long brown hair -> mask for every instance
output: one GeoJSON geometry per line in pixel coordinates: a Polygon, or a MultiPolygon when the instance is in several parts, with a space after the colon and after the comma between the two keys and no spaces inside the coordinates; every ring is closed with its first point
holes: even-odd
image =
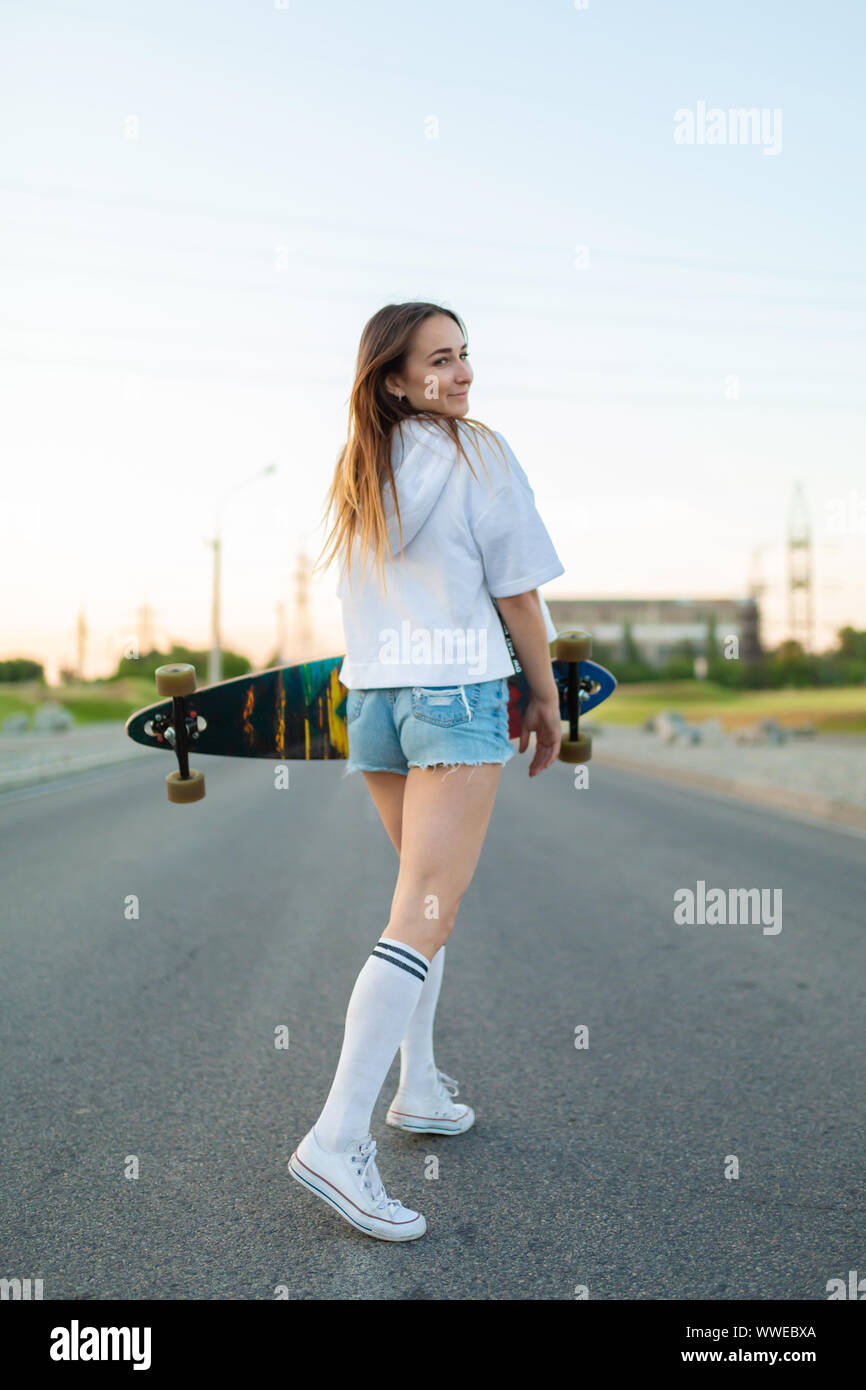
{"type": "MultiPolygon", "coordinates": [[[[431,315],[447,315],[457,324],[466,342],[466,330],[459,316],[451,310],[427,301],[384,306],[367,322],[361,336],[349,409],[348,442],[341,448],[325,508],[325,517],[333,510],[336,518],[314,569],[325,568],[340,554],[345,557],[348,571],[353,543],[359,538],[362,554],[372,552],[384,588],[385,552],[393,560],[383,504],[384,483],[390,484],[399,529],[402,559],[402,529],[391,457],[393,428],[411,416],[434,422],[453,442],[475,478],[475,472],[462,444],[458,420],[433,411],[419,411],[387,390],[384,382],[389,372],[401,372],[418,326],[431,315]]],[[[460,417],[490,482],[477,439],[488,438],[508,464],[496,438],[484,424],[469,417],[460,417]]]]}

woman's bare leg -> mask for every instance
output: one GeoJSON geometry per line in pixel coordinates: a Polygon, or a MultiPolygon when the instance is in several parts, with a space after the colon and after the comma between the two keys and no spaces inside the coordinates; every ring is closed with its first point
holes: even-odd
{"type": "Polygon", "coordinates": [[[367,786],[387,833],[399,855],[401,851],[401,833],[404,795],[407,778],[404,774],[389,772],[371,772],[363,771],[363,775],[367,786]]]}
{"type": "Polygon", "coordinates": [[[383,935],[412,946],[430,961],[451,933],[461,899],[471,883],[485,838],[502,769],[499,763],[428,768],[411,768],[406,778],[402,812],[400,867],[388,925],[383,935]]]}
{"type": "MultiPolygon", "coordinates": [[[[361,1142],[368,1131],[375,1099],[401,1040],[406,1035],[426,984],[431,962],[450,934],[461,899],[473,876],[490,818],[501,769],[498,763],[411,769],[405,780],[401,827],[396,826],[396,795],[391,784],[380,780],[392,774],[364,774],[376,779],[369,788],[395,844],[400,843],[400,868],[388,926],[359,975],[348,1005],[343,1045],[332,1087],[312,1134],[327,1152],[342,1153],[350,1143],[361,1142]]],[[[430,1077],[423,1066],[425,1082],[433,1077],[432,1036],[430,1077]]]]}

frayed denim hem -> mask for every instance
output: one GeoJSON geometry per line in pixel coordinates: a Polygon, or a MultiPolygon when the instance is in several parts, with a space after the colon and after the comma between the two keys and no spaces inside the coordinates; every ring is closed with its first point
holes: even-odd
{"type": "Polygon", "coordinates": [[[405,776],[408,776],[408,770],[399,768],[376,766],[367,766],[353,765],[346,768],[343,775],[345,777],[358,772],[387,772],[405,776]]]}
{"type": "Polygon", "coordinates": [[[419,768],[423,770],[431,770],[442,768],[450,772],[456,771],[461,766],[475,767],[485,765],[504,766],[510,758],[498,759],[488,757],[476,760],[464,759],[452,762],[436,761],[423,762],[413,761],[408,764],[410,768],[419,768]]]}

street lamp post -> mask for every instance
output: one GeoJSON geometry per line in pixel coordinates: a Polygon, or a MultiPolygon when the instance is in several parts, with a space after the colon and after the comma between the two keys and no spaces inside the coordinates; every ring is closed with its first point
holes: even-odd
{"type": "Polygon", "coordinates": [[[221,644],[220,621],[221,550],[221,537],[216,533],[211,543],[213,556],[211,631],[211,647],[209,661],[208,684],[218,683],[221,678],[221,644]]]}
{"type": "Polygon", "coordinates": [[[211,624],[211,646],[209,660],[208,684],[218,683],[222,678],[221,623],[221,573],[222,545],[220,516],[222,507],[227,498],[242,488],[276,472],[276,464],[272,463],[230,489],[217,501],[215,509],[214,534],[212,539],[209,543],[213,552],[213,570],[211,624]]]}

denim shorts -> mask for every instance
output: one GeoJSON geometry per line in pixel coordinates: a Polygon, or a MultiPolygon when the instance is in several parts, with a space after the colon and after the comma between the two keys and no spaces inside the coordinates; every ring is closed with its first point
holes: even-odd
{"type": "Polygon", "coordinates": [[[505,764],[515,755],[508,738],[508,683],[506,677],[458,686],[349,689],[346,714],[350,755],[345,773],[360,771],[388,771],[407,775],[409,768],[459,764],[477,765],[487,763],[505,764]]]}

